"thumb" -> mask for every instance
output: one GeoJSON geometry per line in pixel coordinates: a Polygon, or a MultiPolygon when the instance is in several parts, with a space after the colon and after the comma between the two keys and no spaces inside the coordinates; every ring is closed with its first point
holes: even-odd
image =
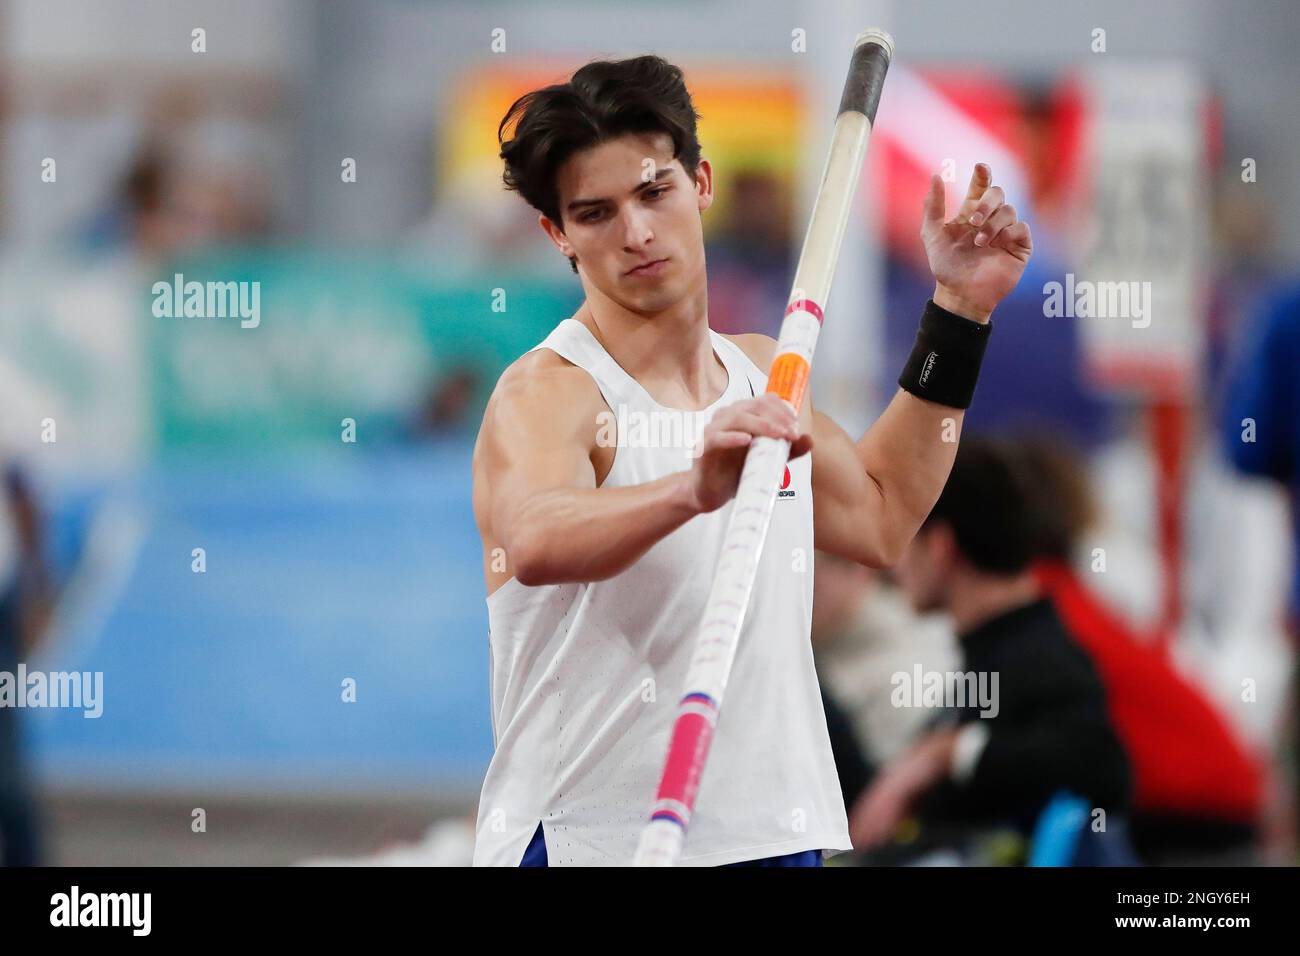
{"type": "Polygon", "coordinates": [[[936,174],[932,174],[929,185],[929,189],[923,204],[923,220],[922,227],[923,231],[942,225],[945,219],[945,191],[943,182],[940,176],[936,174]]]}

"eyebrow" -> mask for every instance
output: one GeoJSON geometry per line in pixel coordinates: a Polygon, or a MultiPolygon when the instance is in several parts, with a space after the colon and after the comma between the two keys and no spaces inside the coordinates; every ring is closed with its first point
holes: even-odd
{"type": "MultiPolygon", "coordinates": [[[[672,174],[672,167],[664,167],[658,169],[653,180],[641,182],[629,192],[633,195],[672,174]]],[[[612,201],[604,198],[597,198],[593,199],[580,199],[574,200],[567,204],[566,211],[571,212],[581,208],[599,205],[612,201]]]]}

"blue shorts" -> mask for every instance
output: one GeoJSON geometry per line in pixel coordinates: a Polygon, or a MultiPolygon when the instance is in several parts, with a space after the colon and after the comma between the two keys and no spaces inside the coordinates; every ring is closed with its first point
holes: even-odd
{"type": "MultiPolygon", "coordinates": [[[[809,850],[785,855],[722,865],[726,867],[822,867],[822,854],[820,850],[809,850]]],[[[548,867],[548,862],[542,827],[540,823],[520,862],[520,867],[548,867]]]]}

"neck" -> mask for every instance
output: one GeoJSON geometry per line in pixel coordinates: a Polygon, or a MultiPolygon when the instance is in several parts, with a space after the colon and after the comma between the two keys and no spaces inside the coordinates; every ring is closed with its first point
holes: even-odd
{"type": "Polygon", "coordinates": [[[1041,596],[1040,587],[1031,572],[1008,577],[973,573],[955,575],[950,588],[948,610],[952,618],[956,635],[963,637],[991,619],[1032,602],[1041,596]]]}
{"type": "Polygon", "coordinates": [[[664,310],[655,312],[635,311],[613,300],[594,288],[587,288],[587,299],[574,317],[588,327],[612,358],[647,390],[656,401],[668,407],[703,408],[717,400],[726,387],[727,373],[714,354],[708,323],[707,288],[702,280],[687,294],[664,310]]]}

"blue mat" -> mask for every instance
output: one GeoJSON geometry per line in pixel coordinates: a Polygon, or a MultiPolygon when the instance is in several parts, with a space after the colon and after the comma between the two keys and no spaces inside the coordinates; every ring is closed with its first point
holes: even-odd
{"type": "MultiPolygon", "coordinates": [[[[479,545],[470,507],[470,445],[457,441],[375,453],[350,446],[329,454],[291,460],[181,460],[148,472],[132,487],[108,491],[103,500],[132,500],[145,520],[137,558],[105,616],[68,645],[52,647],[41,667],[104,673],[104,714],[96,720],[71,710],[27,710],[26,726],[41,777],[73,783],[152,789],[194,788],[324,790],[428,789],[468,794],[476,790],[491,752],[486,617],[479,545]],[[206,548],[207,573],[192,573],[191,551],[206,548]],[[356,703],[341,701],[344,679],[356,680],[356,703]]],[[[87,508],[69,504],[68,513],[83,521],[87,508]]]]}

